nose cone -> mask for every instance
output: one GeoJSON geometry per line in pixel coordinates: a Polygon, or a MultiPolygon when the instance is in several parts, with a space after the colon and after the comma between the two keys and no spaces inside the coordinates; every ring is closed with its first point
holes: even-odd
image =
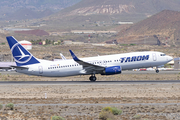
{"type": "Polygon", "coordinates": [[[169,56],[168,57],[168,61],[172,61],[173,59],[173,57],[169,56]]]}

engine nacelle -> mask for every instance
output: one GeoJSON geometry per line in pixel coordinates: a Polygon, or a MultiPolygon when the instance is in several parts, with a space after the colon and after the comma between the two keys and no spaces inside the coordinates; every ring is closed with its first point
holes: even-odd
{"type": "Polygon", "coordinates": [[[101,75],[109,75],[120,74],[122,70],[121,67],[122,66],[112,66],[114,67],[109,67],[105,68],[105,69],[101,75]]]}

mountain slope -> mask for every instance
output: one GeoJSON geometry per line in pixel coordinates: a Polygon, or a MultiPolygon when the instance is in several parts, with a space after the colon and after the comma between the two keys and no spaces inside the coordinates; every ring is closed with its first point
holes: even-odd
{"type": "Polygon", "coordinates": [[[95,26],[101,26],[101,29],[106,29],[106,28],[102,26],[108,26],[114,24],[115,24],[121,21],[130,21],[135,23],[161,11],[165,9],[180,11],[180,1],[174,0],[168,1],[170,0],[82,0],[82,1],[57,13],[51,16],[44,19],[49,26],[53,26],[58,27],[55,29],[57,29],[62,26],[64,27],[62,28],[77,29],[75,26],[82,29],[98,29],[100,28],[95,26]],[[82,28],[80,27],[85,26],[82,28]],[[101,24],[98,23],[103,23],[101,24]]]}
{"type": "MultiPolygon", "coordinates": [[[[35,17],[37,14],[41,15],[44,10],[49,9],[50,11],[54,11],[56,12],[61,10],[65,8],[73,5],[79,2],[81,0],[9,0],[3,1],[5,0],[0,0],[0,19],[8,19],[12,20],[15,19],[19,19],[18,17],[16,18],[15,17],[11,18],[12,13],[13,14],[24,13],[21,15],[28,14],[27,9],[32,13],[33,12],[35,12],[31,15],[35,14],[35,17]],[[24,12],[23,9],[26,9],[24,12]]],[[[31,17],[20,17],[24,19],[32,18],[33,16],[31,17]]],[[[46,15],[50,15],[52,14],[48,14],[46,15]]],[[[38,18],[40,17],[36,17],[34,18],[38,18]]],[[[44,15],[41,16],[44,17],[44,15]]]]}
{"type": "Polygon", "coordinates": [[[22,9],[19,9],[15,12],[10,14],[3,19],[10,20],[16,20],[31,19],[36,19],[48,16],[54,14],[54,12],[53,11],[48,9],[41,11],[34,11],[30,9],[24,8],[20,8],[22,9]]]}
{"type": "Polygon", "coordinates": [[[170,0],[112,0],[103,0],[99,1],[95,0],[84,0],[82,1],[70,8],[67,8],[67,11],[76,14],[88,15],[91,14],[103,14],[103,13],[108,14],[125,13],[147,14],[151,14],[151,15],[159,12],[165,9],[169,10],[173,10],[180,11],[179,4],[180,6],[180,1],[174,0],[168,1],[170,0]]]}
{"type": "Polygon", "coordinates": [[[154,37],[158,36],[158,37],[163,43],[168,42],[172,44],[177,43],[180,39],[180,12],[167,10],[165,10],[161,12],[152,16],[152,17],[146,19],[133,25],[127,29],[121,30],[117,38],[119,42],[122,42],[122,39],[126,39],[128,42],[128,40],[132,41],[136,39],[143,38],[146,36],[154,37]],[[131,39],[128,38],[132,37],[131,38],[131,39]]]}

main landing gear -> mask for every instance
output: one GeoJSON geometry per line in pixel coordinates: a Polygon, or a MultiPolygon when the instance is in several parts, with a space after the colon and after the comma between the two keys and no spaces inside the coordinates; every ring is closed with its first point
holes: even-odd
{"type": "Polygon", "coordinates": [[[94,73],[93,75],[90,76],[89,79],[91,82],[95,82],[96,81],[96,77],[94,73]]]}
{"type": "Polygon", "coordinates": [[[156,73],[159,73],[158,67],[156,67],[156,73]]]}

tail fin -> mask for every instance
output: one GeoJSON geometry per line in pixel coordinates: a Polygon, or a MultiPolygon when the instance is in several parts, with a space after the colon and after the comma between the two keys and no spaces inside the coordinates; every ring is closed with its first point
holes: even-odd
{"type": "Polygon", "coordinates": [[[6,37],[7,40],[13,56],[17,66],[29,65],[33,64],[40,63],[34,56],[19,43],[18,42],[13,36],[10,36],[6,37]]]}

